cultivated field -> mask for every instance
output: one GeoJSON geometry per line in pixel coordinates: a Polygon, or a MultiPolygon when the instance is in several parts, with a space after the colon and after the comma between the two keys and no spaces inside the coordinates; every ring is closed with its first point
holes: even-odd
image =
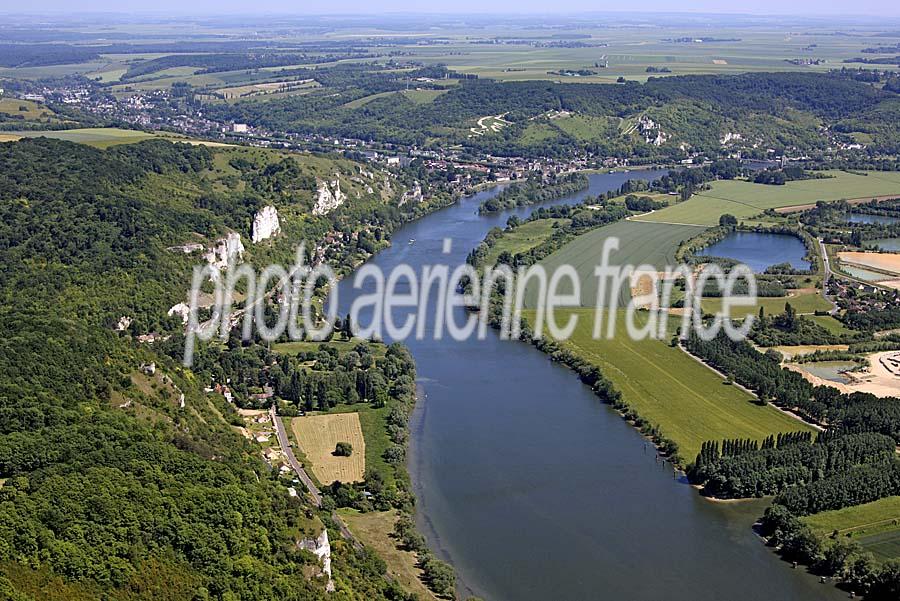
{"type": "Polygon", "coordinates": [[[40,119],[54,116],[54,112],[45,106],[32,101],[22,100],[15,98],[0,98],[0,113],[5,113],[14,117],[20,117],[27,121],[34,121],[40,119]]]}
{"type": "Polygon", "coordinates": [[[80,143],[101,148],[122,144],[133,143],[156,137],[152,134],[139,131],[114,128],[86,128],[56,131],[38,131],[6,132],[8,136],[13,136],[17,139],[24,137],[46,137],[80,143]]]}
{"type": "Polygon", "coordinates": [[[310,462],[312,472],[321,484],[328,485],[335,481],[348,482],[362,481],[365,470],[365,443],[358,413],[337,413],[294,418],[291,422],[291,426],[301,451],[310,462]],[[350,457],[340,457],[333,455],[337,442],[348,442],[352,445],[353,451],[350,457]]]}
{"type": "Polygon", "coordinates": [[[44,137],[84,144],[103,149],[116,145],[137,143],[145,140],[157,138],[180,143],[213,147],[224,147],[235,148],[235,145],[203,140],[196,140],[169,133],[159,134],[115,128],[81,128],[75,129],[53,131],[53,130],[18,131],[0,132],[0,142],[18,140],[26,137],[31,138],[44,137]]]}
{"type": "Polygon", "coordinates": [[[501,80],[543,79],[570,82],[615,82],[619,76],[638,81],[667,75],[714,74],[759,71],[826,71],[844,59],[859,56],[859,49],[872,44],[863,32],[838,36],[817,34],[814,30],[786,35],[769,27],[730,28],[727,23],[719,23],[702,35],[713,33],[722,41],[701,43],[674,43],[666,39],[687,36],[693,38],[700,34],[697,29],[683,26],[663,29],[638,25],[609,28],[586,22],[568,33],[584,36],[585,47],[543,47],[535,45],[493,43],[493,37],[513,35],[517,38],[539,40],[547,37],[543,28],[523,27],[510,30],[500,26],[480,29],[478,39],[469,31],[464,38],[445,31],[450,43],[441,46],[413,45],[404,47],[412,59],[428,63],[443,63],[455,70],[501,80]],[[824,61],[817,65],[795,65],[786,61],[800,57],[809,57],[811,52],[824,61]],[[569,77],[552,74],[563,69],[595,71],[592,75],[569,77]],[[648,66],[668,68],[669,73],[647,73],[648,66]],[[814,52],[808,48],[815,43],[814,52]]]}
{"type": "Polygon", "coordinates": [[[892,496],[870,503],[812,515],[802,519],[818,534],[828,536],[837,531],[839,536],[851,538],[880,559],[900,558],[900,496],[892,496]]]}
{"type": "MultiPolygon", "coordinates": [[[[566,347],[599,367],[604,375],[612,381],[628,403],[645,419],[660,426],[663,434],[679,444],[679,453],[686,462],[693,461],[703,442],[711,439],[746,438],[761,440],[771,433],[810,430],[809,426],[769,406],[760,406],[754,403],[753,397],[738,387],[725,384],[722,377],[678,348],[671,347],[666,340],[634,341],[626,334],[624,312],[619,312],[615,337],[611,340],[592,340],[593,309],[557,311],[557,321],[563,323],[568,315],[579,315],[579,325],[566,347]]],[[[638,313],[639,323],[645,323],[648,313],[638,313]]],[[[673,318],[668,326],[678,325],[673,318]]],[[[533,322],[533,314],[529,313],[528,318],[533,322]]]]}
{"type": "MultiPolygon", "coordinates": [[[[692,226],[676,226],[665,224],[655,224],[632,221],[623,221],[599,228],[580,236],[546,258],[541,262],[550,274],[558,266],[570,264],[578,271],[581,283],[581,307],[595,307],[599,281],[594,274],[594,268],[600,264],[604,242],[607,238],[616,237],[620,239],[619,250],[610,254],[610,264],[614,266],[631,265],[635,267],[645,264],[654,267],[657,272],[669,265],[675,265],[675,252],[680,242],[691,238],[702,232],[703,228],[692,226]]],[[[526,306],[532,308],[536,305],[537,287],[529,285],[526,294],[526,306]]],[[[623,286],[619,295],[619,304],[623,307],[631,300],[631,294],[628,286],[623,286]]],[[[560,287],[561,292],[567,292],[565,285],[560,287]]]]}
{"type": "Polygon", "coordinates": [[[829,171],[830,178],[788,182],[782,186],[759,184],[734,180],[714,182],[710,190],[700,192],[689,200],[636,219],[642,221],[713,225],[717,225],[720,216],[727,213],[742,219],[753,217],[769,209],[845,199],[869,198],[900,193],[900,172],[870,172],[865,176],[837,171],[829,171]]]}

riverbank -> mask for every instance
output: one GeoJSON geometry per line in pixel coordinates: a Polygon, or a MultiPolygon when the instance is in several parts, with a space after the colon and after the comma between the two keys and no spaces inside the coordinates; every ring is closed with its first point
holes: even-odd
{"type": "MultiPolygon", "coordinates": [[[[405,341],[415,357],[421,392],[411,423],[408,467],[417,499],[417,523],[435,554],[452,561],[458,575],[460,596],[527,601],[594,598],[600,589],[606,597],[639,600],[664,598],[674,601],[717,601],[723,598],[762,601],[787,597],[804,601],[839,599],[808,578],[784,565],[757,541],[750,528],[759,512],[753,504],[709,504],[673,475],[671,465],[659,462],[643,437],[560,365],[532,346],[501,339],[492,332],[483,340],[434,340],[427,329],[424,338],[405,341]],[[550,541],[565,548],[566,553],[543,553],[537,541],[550,541]],[[649,564],[659,573],[653,580],[643,577],[649,564]]],[[[481,217],[474,210],[489,192],[484,192],[402,227],[394,239],[417,239],[416,245],[397,244],[370,259],[385,272],[403,264],[419,270],[425,265],[461,263],[492,227],[503,227],[510,216],[526,219],[539,205],[481,217]],[[442,241],[449,236],[454,242],[451,253],[444,253],[442,241]]],[[[618,173],[592,177],[591,195],[619,188],[630,175],[618,173]]],[[[339,314],[345,314],[356,296],[373,292],[369,285],[355,291],[349,278],[341,282],[339,314]]],[[[554,203],[578,203],[581,194],[554,203]]],[[[459,324],[466,316],[461,308],[453,314],[459,324]]]]}

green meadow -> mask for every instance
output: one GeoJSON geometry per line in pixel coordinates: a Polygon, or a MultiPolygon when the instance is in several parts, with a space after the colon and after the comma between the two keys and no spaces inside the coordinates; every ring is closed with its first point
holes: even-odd
{"type": "MultiPolygon", "coordinates": [[[[572,265],[578,273],[581,287],[581,307],[594,307],[597,301],[598,279],[594,274],[594,268],[601,262],[604,243],[609,238],[619,238],[619,249],[611,253],[609,263],[613,266],[631,265],[635,267],[648,265],[659,271],[670,265],[676,265],[675,256],[679,243],[700,234],[705,228],[693,226],[676,226],[665,224],[630,221],[620,221],[591,231],[578,237],[540,262],[550,274],[561,265],[572,265]]],[[[525,305],[532,308],[536,305],[537,287],[529,285],[526,290],[525,305]]],[[[618,297],[620,306],[627,304],[631,298],[630,288],[623,286],[618,297]]],[[[560,292],[568,292],[565,286],[560,286],[560,292]]]]}
{"type": "MultiPolygon", "coordinates": [[[[726,384],[721,376],[680,349],[669,345],[669,339],[635,341],[627,334],[624,310],[617,313],[616,335],[611,339],[594,340],[592,336],[594,309],[557,310],[557,322],[561,324],[571,315],[579,317],[578,325],[573,335],[564,346],[596,366],[612,381],[628,403],[647,421],[660,427],[664,436],[676,442],[683,460],[691,463],[704,441],[728,438],[748,438],[760,440],[773,433],[809,430],[810,426],[771,407],[757,405],[753,396],[736,386],[726,384]]],[[[638,325],[645,325],[649,313],[638,312],[635,319],[638,325]]],[[[673,317],[668,325],[670,334],[678,323],[673,317]]],[[[526,317],[534,324],[534,312],[529,312],[526,317]]]]}
{"type": "Polygon", "coordinates": [[[859,544],[867,551],[871,552],[877,559],[886,560],[900,557],[900,496],[892,496],[873,502],[820,513],[802,519],[818,534],[826,538],[836,532],[840,537],[847,538],[859,544]]]}
{"type": "MultiPolygon", "coordinates": [[[[790,303],[793,308],[800,314],[811,314],[817,311],[827,311],[833,307],[822,296],[818,291],[806,291],[783,297],[758,297],[756,303],[748,307],[732,307],[732,317],[739,319],[746,315],[758,315],[760,308],[764,308],[766,315],[775,315],[784,313],[786,303],[790,303]]],[[[703,311],[711,314],[721,312],[723,305],[723,298],[703,298],[701,304],[703,311]]],[[[837,330],[833,324],[823,321],[821,325],[837,330]]],[[[827,317],[839,326],[839,322],[833,318],[827,317]]]]}
{"type": "Polygon", "coordinates": [[[553,233],[555,224],[565,225],[570,220],[562,219],[542,219],[525,223],[510,232],[506,232],[491,248],[485,258],[485,265],[492,265],[496,263],[498,257],[504,252],[508,252],[513,255],[527,251],[539,245],[549,238],[553,233]]]}
{"type": "Polygon", "coordinates": [[[639,221],[705,225],[710,226],[717,225],[720,216],[727,213],[742,219],[751,218],[766,210],[797,205],[813,204],[819,201],[865,198],[900,193],[900,172],[869,172],[866,176],[839,171],[828,171],[829,178],[788,182],[782,186],[759,184],[736,180],[714,182],[710,190],[697,193],[690,200],[673,205],[649,215],[637,218],[639,221]]]}

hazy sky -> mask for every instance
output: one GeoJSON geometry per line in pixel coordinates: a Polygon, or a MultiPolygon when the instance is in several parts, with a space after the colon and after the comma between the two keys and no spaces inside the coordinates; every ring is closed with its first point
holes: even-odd
{"type": "Polygon", "coordinates": [[[122,12],[137,11],[217,14],[232,13],[329,13],[374,14],[392,12],[431,12],[444,13],[475,12],[552,12],[613,11],[688,12],[809,15],[840,14],[900,16],[900,3],[896,0],[856,0],[852,2],[833,0],[688,0],[681,2],[661,0],[635,0],[623,3],[619,0],[464,0],[300,0],[137,0],[43,0],[36,4],[4,0],[0,5],[0,12],[19,12],[54,11],[77,12],[83,11],[122,12]]]}

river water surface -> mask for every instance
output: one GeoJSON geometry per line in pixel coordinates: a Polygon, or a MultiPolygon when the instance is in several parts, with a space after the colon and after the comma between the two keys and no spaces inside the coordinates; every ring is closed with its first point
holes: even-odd
{"type": "MultiPolygon", "coordinates": [[[[464,596],[477,595],[487,600],[771,601],[779,598],[803,601],[842,599],[844,594],[779,560],[753,533],[750,526],[765,508],[760,502],[714,503],[703,500],[692,487],[675,478],[671,466],[657,462],[653,448],[565,368],[550,362],[544,354],[522,342],[502,341],[490,330],[485,341],[405,340],[417,363],[421,394],[413,419],[409,466],[418,500],[418,521],[432,548],[456,567],[464,596]]],[[[493,226],[503,226],[510,215],[527,216],[535,207],[524,207],[485,217],[476,214],[479,203],[497,190],[480,193],[399,229],[393,237],[393,246],[370,259],[385,270],[406,262],[418,273],[425,264],[459,265],[493,226]],[[443,238],[452,238],[452,252],[443,254],[443,238]]],[[[628,178],[657,178],[662,172],[592,175],[590,190],[548,204],[570,203],[618,187],[628,178]]],[[[337,287],[340,314],[347,314],[353,299],[367,290],[354,290],[350,277],[337,287]]]]}

